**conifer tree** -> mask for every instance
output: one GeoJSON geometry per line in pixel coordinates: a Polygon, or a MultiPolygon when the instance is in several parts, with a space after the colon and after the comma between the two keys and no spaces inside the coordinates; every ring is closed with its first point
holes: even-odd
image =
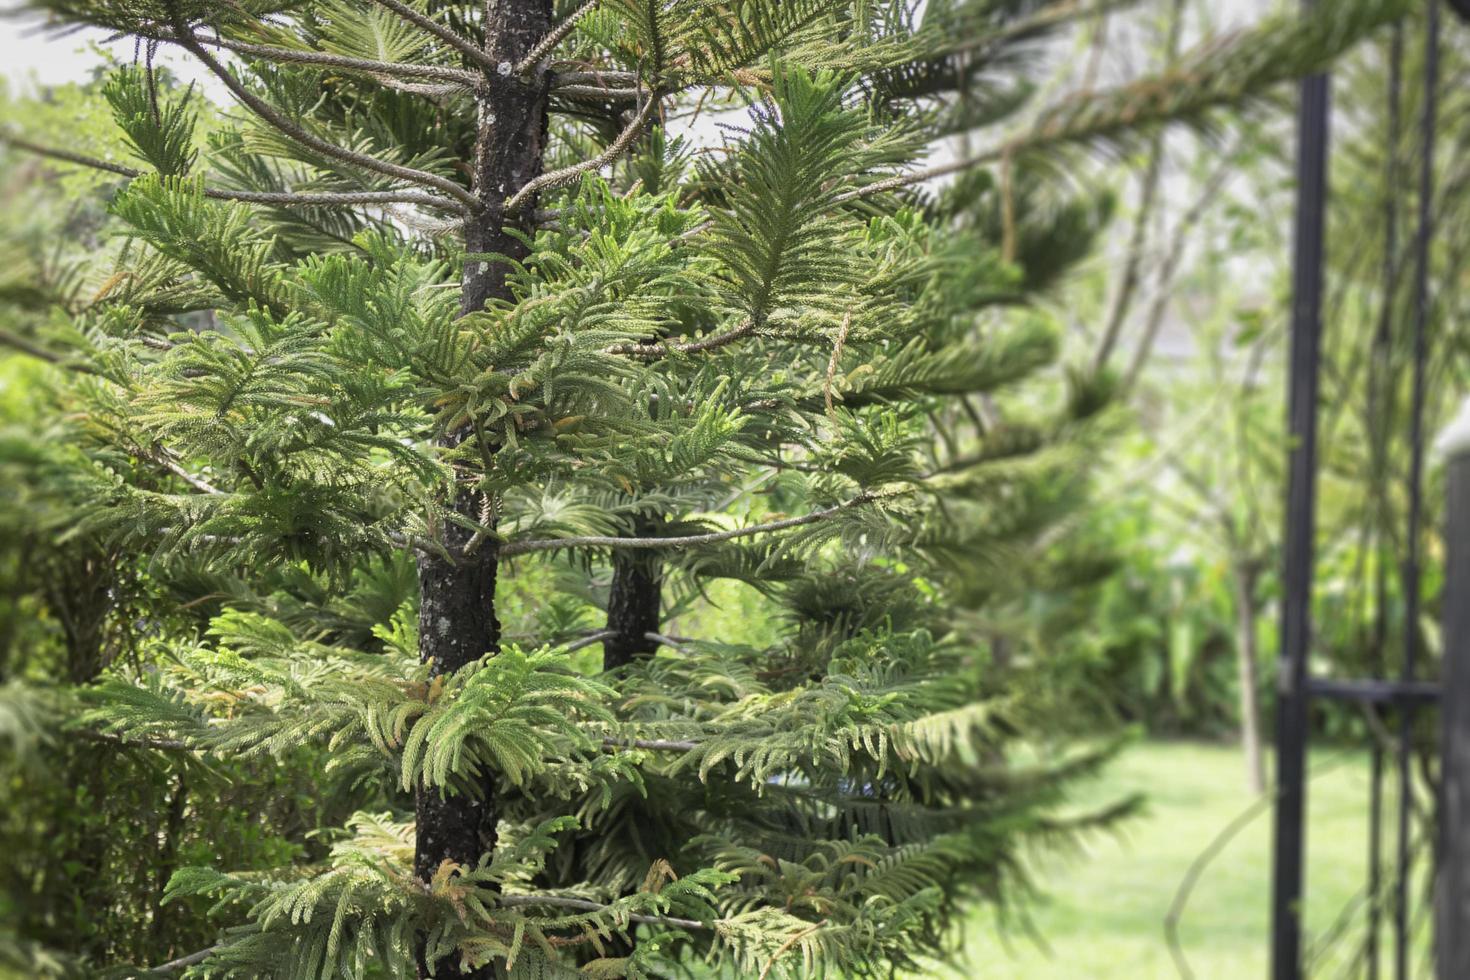
{"type": "Polygon", "coordinates": [[[957,627],[953,600],[967,588],[979,602],[1003,575],[976,573],[1064,506],[1052,478],[1075,471],[1106,385],[1081,381],[1064,409],[1030,418],[975,422],[937,452],[933,418],[1025,379],[1055,359],[1056,336],[1024,303],[1084,249],[1097,212],[1086,199],[1049,208],[1040,173],[1078,150],[1118,149],[1170,120],[1210,126],[1220,111],[1320,63],[1399,11],[1389,0],[1350,0],[1318,20],[1278,22],[1187,54],[1161,77],[1036,107],[1019,63],[1081,10],[1076,4],[952,0],[914,12],[901,3],[592,0],[554,10],[550,0],[47,1],[58,24],[87,23],[191,54],[237,105],[203,143],[194,136],[194,93],[160,93],[146,67],[117,70],[105,94],[136,159],[123,165],[15,133],[13,146],[121,177],[110,206],[129,238],[94,299],[27,348],[76,371],[84,500],[78,528],[155,562],[231,577],[239,590],[200,636],[176,628],[149,634],[148,670],[117,671],[80,695],[88,708],[71,727],[163,754],[281,757],[306,741],[327,744],[335,768],[382,786],[389,810],[357,814],[323,864],[259,876],[200,866],[173,876],[170,899],[208,895],[231,922],[214,948],[170,965],[213,976],[654,976],[700,958],[744,976],[876,975],[940,950],[957,901],[1005,901],[1023,884],[1019,848],[1069,829],[1050,812],[1067,780],[1097,763],[1097,753],[1027,769],[1002,764],[1024,720],[957,627]],[[756,584],[786,610],[787,638],[770,650],[664,633],[665,595],[724,577],[756,584]],[[727,111],[721,152],[696,158],[674,132],[685,115],[727,111]],[[998,134],[991,150],[920,169],[935,139],[981,128],[998,134]],[[519,622],[502,622],[507,566],[551,585],[519,622]],[[370,594],[381,612],[367,634],[339,616],[343,596],[370,594]],[[603,625],[588,625],[584,599],[610,577],[603,625]],[[575,653],[602,644],[595,668],[575,653]]]}

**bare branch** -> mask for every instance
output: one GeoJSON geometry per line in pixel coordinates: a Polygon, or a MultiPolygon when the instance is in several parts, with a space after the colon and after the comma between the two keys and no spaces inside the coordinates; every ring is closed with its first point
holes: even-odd
{"type": "Polygon", "coordinates": [[[514,72],[519,75],[527,74],[566,37],[570,34],[580,19],[594,7],[599,0],[587,0],[583,4],[569,15],[560,23],[551,29],[514,68],[514,72]]]}
{"type": "Polygon", "coordinates": [[[495,71],[498,67],[492,58],[472,42],[398,0],[373,0],[380,6],[393,12],[403,19],[429,33],[462,53],[487,70],[495,71]]]}
{"type": "Polygon", "coordinates": [[[215,76],[219,78],[238,100],[287,137],[312,150],[347,164],[397,179],[433,188],[454,197],[473,210],[479,210],[480,202],[471,192],[452,180],[424,171],[387,162],[365,154],[346,149],[312,134],[287,118],[276,109],[250,91],[191,35],[181,31],[175,34],[174,40],[197,57],[215,76]]]}
{"type": "Polygon", "coordinates": [[[1230,154],[1206,182],[1204,191],[1177,224],[1156,275],[1155,293],[1145,320],[1142,335],[1134,351],[1120,390],[1123,394],[1132,390],[1137,384],[1151,355],[1170,302],[1173,298],[1172,283],[1185,248],[1187,235],[1199,221],[1209,205],[1215,201],[1221,188],[1233,171],[1234,154],[1230,154]]]}
{"type": "Polygon", "coordinates": [[[164,973],[182,970],[201,962],[222,948],[222,945],[217,945],[179,958],[149,969],[149,973],[164,973]]]}
{"type": "Polygon", "coordinates": [[[617,630],[601,630],[568,644],[564,649],[568,654],[603,641],[617,635],[617,630]]]}
{"type": "MultiPolygon", "coordinates": [[[[1121,333],[1140,281],[1141,266],[1148,235],[1148,229],[1164,168],[1165,133],[1162,129],[1154,132],[1150,139],[1148,160],[1141,181],[1139,200],[1121,278],[1093,364],[1094,373],[1099,373],[1106,367],[1121,333]]],[[[1173,0],[1164,51],[1168,61],[1177,59],[1183,24],[1183,0],[1173,0]]]]}
{"type": "Polygon", "coordinates": [[[571,183],[584,173],[597,170],[613,162],[625,152],[641,132],[658,100],[654,93],[649,93],[648,98],[635,117],[605,150],[595,158],[540,175],[527,183],[505,203],[505,212],[512,213],[539,191],[571,183]]]}

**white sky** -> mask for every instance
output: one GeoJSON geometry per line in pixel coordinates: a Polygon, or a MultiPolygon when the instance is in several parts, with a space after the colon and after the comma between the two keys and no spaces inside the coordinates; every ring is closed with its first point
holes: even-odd
{"type": "MultiPolygon", "coordinates": [[[[89,29],[57,37],[42,31],[39,18],[8,16],[0,20],[0,73],[12,90],[32,93],[40,87],[84,80],[101,59],[91,45],[102,44],[108,35],[103,30],[89,29]]],[[[169,65],[182,79],[203,81],[199,67],[175,51],[159,50],[157,63],[169,65]]],[[[133,54],[132,41],[113,42],[109,47],[116,57],[129,61],[133,54]]]]}

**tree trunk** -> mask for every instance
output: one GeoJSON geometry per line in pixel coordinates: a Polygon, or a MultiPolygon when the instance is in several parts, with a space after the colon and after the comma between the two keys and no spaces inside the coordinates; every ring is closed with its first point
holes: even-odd
{"type": "Polygon", "coordinates": [[[653,655],[659,646],[658,642],[649,638],[647,634],[659,632],[661,627],[661,605],[662,565],[656,554],[650,551],[624,549],[615,551],[613,559],[613,576],[608,600],[606,629],[615,634],[604,641],[604,670],[611,670],[653,655]]]}
{"type": "MultiPolygon", "coordinates": [[[[506,219],[503,202],[540,173],[547,139],[548,72],[539,68],[528,78],[517,77],[510,70],[550,31],[551,0],[487,0],[485,16],[486,53],[507,70],[486,73],[479,93],[479,125],[473,165],[473,189],[482,206],[465,224],[466,263],[462,281],[461,314],[479,312],[490,299],[509,299],[504,260],[488,260],[486,252],[521,259],[528,250],[510,230],[530,233],[534,200],[506,219]]],[[[418,567],[421,600],[419,649],[433,676],[450,673],[498,649],[499,625],[494,606],[498,546],[486,539],[472,555],[463,554],[473,533],[455,524],[440,521],[446,555],[419,552],[418,567]]],[[[487,774],[475,793],[440,794],[439,790],[417,790],[415,873],[426,882],[446,860],[472,868],[495,845],[497,817],[494,774],[487,774]]],[[[493,520],[493,510],[473,488],[461,486],[454,491],[453,510],[476,521],[493,520]]],[[[435,978],[491,978],[495,968],[460,970],[458,956],[450,956],[434,965],[435,978]]],[[[443,445],[451,449],[475,436],[470,430],[448,434],[443,445]]],[[[419,976],[428,976],[428,965],[419,951],[419,976]]],[[[499,447],[482,447],[491,454],[499,447]]]]}
{"type": "Polygon", "coordinates": [[[1264,792],[1266,785],[1261,738],[1258,693],[1259,664],[1258,660],[1256,587],[1257,571],[1252,564],[1239,564],[1234,571],[1236,598],[1237,661],[1239,674],[1241,738],[1246,760],[1248,781],[1251,791],[1258,795],[1264,792]]]}

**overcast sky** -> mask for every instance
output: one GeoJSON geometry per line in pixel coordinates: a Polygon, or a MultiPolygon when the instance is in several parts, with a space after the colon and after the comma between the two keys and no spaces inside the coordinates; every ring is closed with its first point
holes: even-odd
{"type": "MultiPolygon", "coordinates": [[[[14,90],[32,90],[36,87],[84,80],[99,60],[91,45],[104,43],[107,32],[89,29],[59,37],[47,35],[39,29],[39,19],[9,16],[0,20],[0,73],[14,90]]],[[[178,52],[160,51],[157,62],[170,65],[184,79],[200,78],[200,68],[178,52]]],[[[120,41],[109,46],[118,58],[131,59],[133,52],[131,41],[120,41]]]]}

